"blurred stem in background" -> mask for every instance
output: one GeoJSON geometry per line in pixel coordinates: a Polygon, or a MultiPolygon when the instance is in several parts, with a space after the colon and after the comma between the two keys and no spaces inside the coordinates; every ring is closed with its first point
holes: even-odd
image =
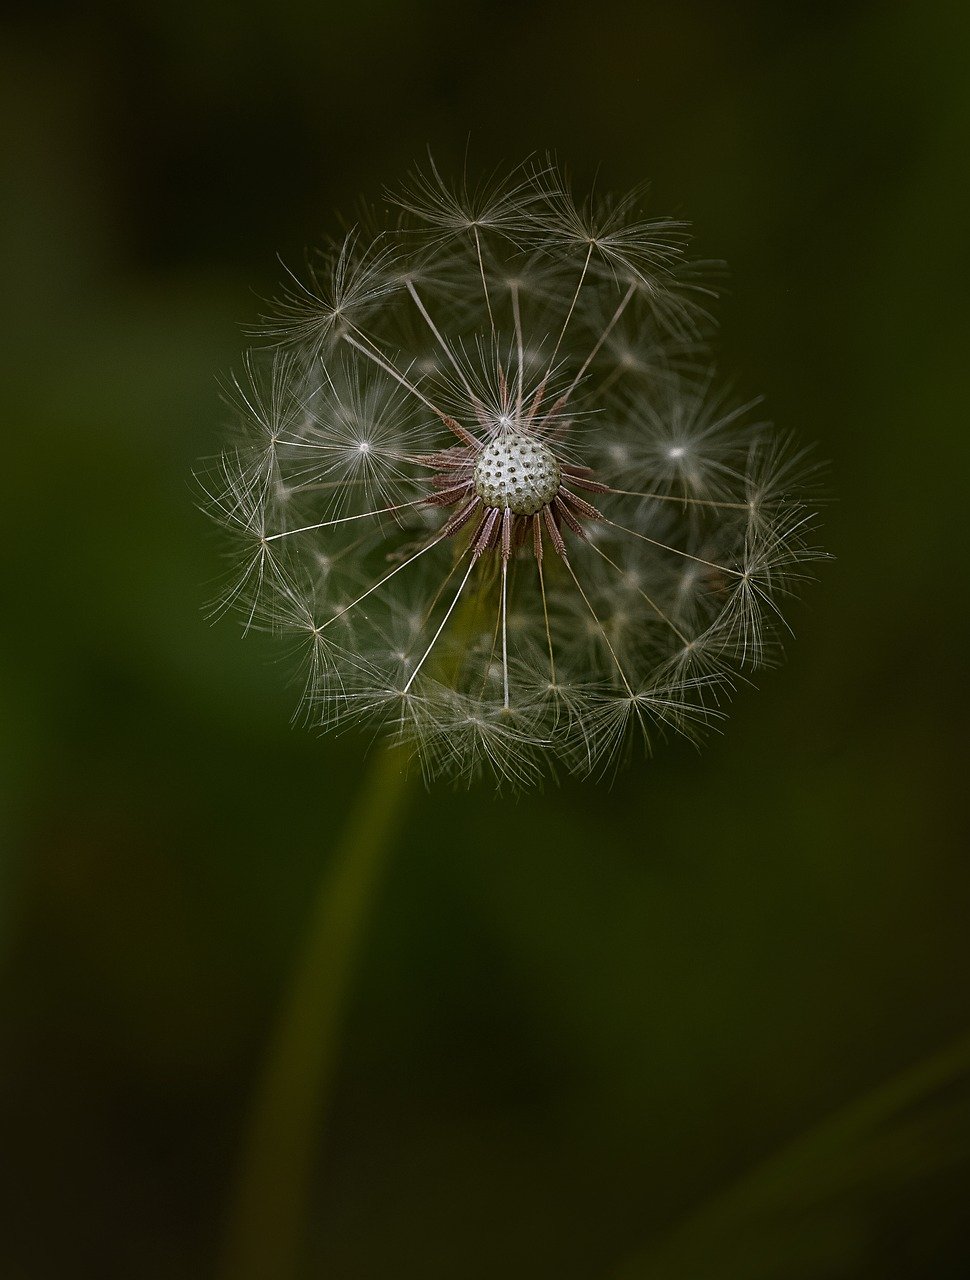
{"type": "Polygon", "coordinates": [[[382,863],[389,850],[407,795],[406,752],[393,746],[375,753],[342,837],[323,877],[310,917],[307,934],[255,1092],[238,1177],[230,1209],[222,1270],[223,1280],[289,1280],[298,1273],[306,1226],[308,1191],[318,1138],[325,1120],[348,991],[382,863]]]}
{"type": "Polygon", "coordinates": [[[944,1176],[959,1167],[963,1178],[970,1147],[970,1033],[857,1098],[699,1206],[652,1245],[617,1271],[615,1280],[777,1280],[789,1278],[865,1274],[871,1233],[880,1229],[873,1206],[891,1204],[893,1194],[906,1196],[935,1174],[944,1176]]]}

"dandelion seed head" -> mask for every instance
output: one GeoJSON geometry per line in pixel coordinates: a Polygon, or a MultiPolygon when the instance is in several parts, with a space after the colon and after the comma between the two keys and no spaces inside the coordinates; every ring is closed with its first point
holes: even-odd
{"type": "Polygon", "coordinates": [[[694,738],[720,720],[738,674],[774,660],[786,625],[780,606],[817,553],[805,493],[808,459],[722,389],[710,357],[712,290],[690,252],[687,225],[642,212],[642,192],[618,199],[577,199],[557,165],[529,163],[475,186],[446,179],[432,163],[389,198],[396,211],[390,224],[357,228],[288,277],[286,288],[226,393],[235,418],[233,439],[202,479],[206,507],[227,532],[232,568],[212,611],[236,611],[244,627],[289,635],[303,654],[301,716],[328,730],[359,722],[412,747],[426,777],[491,778],[500,786],[523,787],[563,770],[601,776],[672,731],[694,738]]]}

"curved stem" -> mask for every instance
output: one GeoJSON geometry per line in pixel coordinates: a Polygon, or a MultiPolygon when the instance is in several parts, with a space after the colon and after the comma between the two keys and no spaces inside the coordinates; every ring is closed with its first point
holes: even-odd
{"type": "Polygon", "coordinates": [[[326,1119],[345,1008],[361,938],[368,919],[381,866],[391,844],[395,822],[406,798],[405,753],[400,747],[379,751],[373,758],[342,837],[326,869],[310,914],[307,932],[253,1100],[239,1174],[231,1207],[221,1274],[224,1280],[290,1280],[299,1273],[306,1224],[308,1193],[320,1131],[326,1119]]]}

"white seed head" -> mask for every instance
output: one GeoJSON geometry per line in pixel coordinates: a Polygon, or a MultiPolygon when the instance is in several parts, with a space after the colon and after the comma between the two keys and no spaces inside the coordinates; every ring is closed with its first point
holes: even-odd
{"type": "Polygon", "coordinates": [[[305,657],[304,705],[307,719],[330,729],[360,720],[412,745],[426,774],[469,780],[483,772],[514,786],[530,786],[547,770],[599,774],[670,729],[693,736],[720,717],[736,671],[770,661],[781,621],[780,603],[815,552],[801,492],[805,458],[717,391],[706,354],[712,296],[689,257],[685,224],[642,216],[636,198],[576,201],[555,165],[520,168],[476,191],[447,183],[436,169],[414,175],[391,224],[358,229],[311,264],[309,279],[291,284],[264,328],[270,345],[246,356],[244,375],[228,388],[239,426],[204,483],[207,508],[232,537],[237,561],[215,610],[238,609],[245,628],[265,628],[296,638],[305,657]]]}
{"type": "Polygon", "coordinates": [[[519,432],[508,431],[481,451],[474,470],[474,490],[487,508],[507,509],[517,515],[529,516],[538,512],[555,498],[561,482],[560,467],[552,450],[540,441],[519,432]]]}

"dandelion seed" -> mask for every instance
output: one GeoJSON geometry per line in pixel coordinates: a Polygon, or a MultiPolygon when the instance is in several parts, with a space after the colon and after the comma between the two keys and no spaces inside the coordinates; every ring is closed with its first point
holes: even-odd
{"type": "Polygon", "coordinates": [[[476,190],[449,185],[435,167],[412,175],[391,230],[353,233],[290,285],[264,331],[271,345],[250,354],[229,391],[241,421],[234,441],[205,483],[209,510],[232,534],[239,556],[215,609],[238,609],[246,626],[272,627],[297,639],[305,651],[304,716],[329,728],[364,720],[414,747],[426,775],[471,779],[483,773],[517,787],[558,768],[599,775],[670,729],[692,737],[723,716],[723,703],[739,673],[770,660],[785,624],[778,606],[813,558],[812,516],[800,495],[810,471],[805,456],[721,392],[705,354],[711,294],[690,256],[685,224],[642,216],[637,193],[618,201],[576,202],[558,168],[523,165],[476,190]]]}

